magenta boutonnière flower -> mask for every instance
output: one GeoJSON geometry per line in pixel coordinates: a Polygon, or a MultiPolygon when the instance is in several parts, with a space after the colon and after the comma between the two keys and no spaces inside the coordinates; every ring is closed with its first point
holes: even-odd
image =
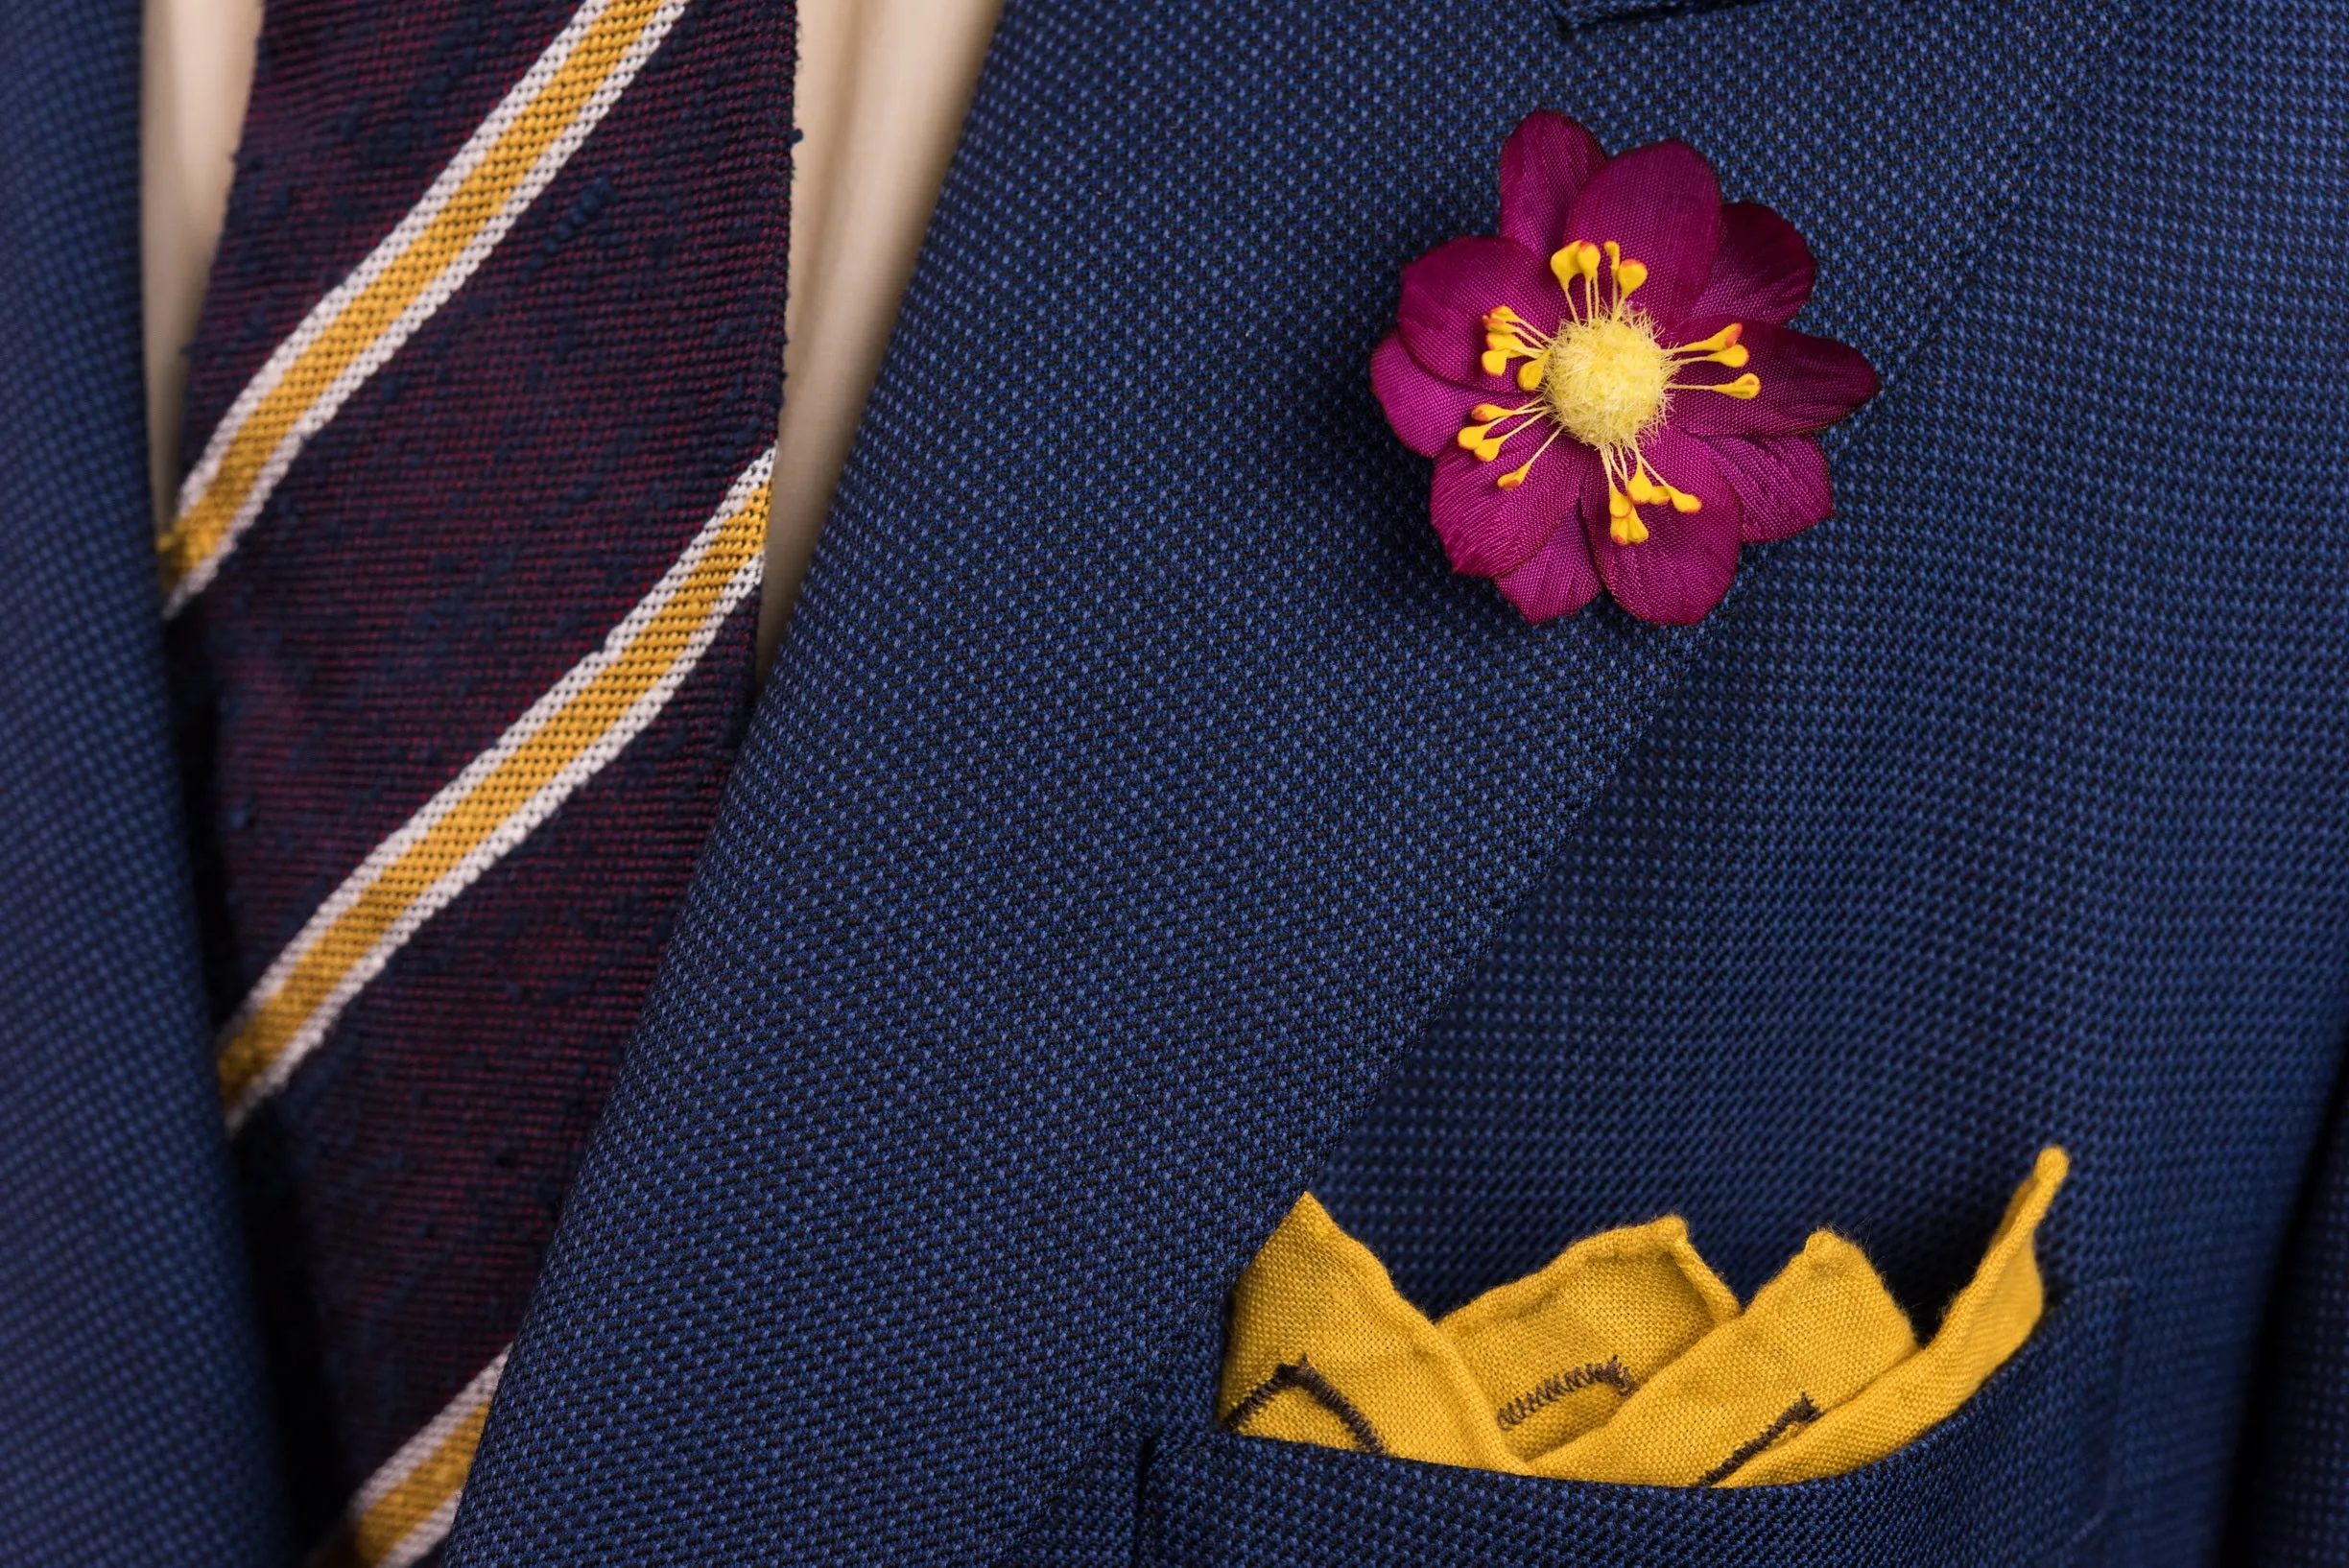
{"type": "Polygon", "coordinates": [[[1712,170],[1695,150],[1672,141],[1607,157],[1588,131],[1555,113],[1534,112],[1516,129],[1501,154],[1501,235],[1452,240],[1405,268],[1397,327],[1373,355],[1372,383],[1394,429],[1413,449],[1436,458],[1432,519],[1457,571],[1490,578],[1532,622],[1574,613],[1605,588],[1630,613],[1656,623],[1698,621],[1728,590],[1742,543],[1780,539],[1828,516],[1833,501],[1816,434],[1874,393],[1877,378],[1855,349],[1787,327],[1812,290],[1814,263],[1800,235],[1768,207],[1721,202],[1712,170]]]}

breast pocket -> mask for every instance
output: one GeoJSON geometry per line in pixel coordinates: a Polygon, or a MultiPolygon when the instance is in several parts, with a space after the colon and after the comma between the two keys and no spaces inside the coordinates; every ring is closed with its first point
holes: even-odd
{"type": "Polygon", "coordinates": [[[1154,1564],[1242,1565],[1574,1565],[1584,1568],[1780,1568],[1789,1564],[1892,1568],[1896,1565],[2081,1565],[2100,1562],[2109,1451],[2130,1302],[2124,1280],[2076,1290],[2047,1312],[2027,1344],[1952,1417],[1888,1458],[1831,1480],[1742,1488],[1672,1488],[1553,1481],[1234,1435],[1209,1427],[1163,1437],[1145,1472],[1144,1561],[1154,1564]]]}

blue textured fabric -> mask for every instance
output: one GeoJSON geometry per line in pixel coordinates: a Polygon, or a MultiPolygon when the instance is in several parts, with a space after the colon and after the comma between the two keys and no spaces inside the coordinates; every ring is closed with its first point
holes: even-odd
{"type": "Polygon", "coordinates": [[[2246,1442],[2239,1461],[2235,1541],[2239,1559],[2282,1568],[2320,1568],[2340,1562],[2349,1542],[2349,1119],[2337,1100],[2326,1153],[2314,1176],[2289,1246],[2285,1276],[2264,1342],[2246,1442]]]}
{"type": "MultiPolygon", "coordinates": [[[[492,1415],[453,1543],[453,1560],[1626,1561],[2200,1562],[2218,1554],[2260,1337],[2349,1030],[2349,715],[2342,337],[2344,20],[2317,1],[1768,0],[1723,8],[1361,5],[1014,1],[797,619],[492,1415]],[[1538,633],[1443,566],[1424,526],[1426,470],[1387,435],[1364,380],[1404,259],[1491,221],[1492,153],[1531,106],[1572,112],[1615,145],[1677,133],[1809,235],[1823,267],[1811,322],[1870,354],[1888,390],[1836,444],[1840,517],[1761,558],[1701,636],[1635,628],[1604,608],[1538,633]],[[2020,1362],[1916,1450],[1837,1484],[1733,1498],[1535,1484],[1217,1437],[1207,1429],[1214,1358],[1178,1345],[1307,1178],[1432,1309],[1523,1271],[1581,1232],[1674,1209],[1746,1291],[1820,1223],[1856,1235],[1929,1323],[2040,1141],[2076,1158],[2045,1245],[2057,1305],[2020,1362]]],[[[2340,1495],[2339,1454],[2281,1409],[2277,1495],[2340,1495]]],[[[2334,1260],[2314,1256],[2317,1306],[2276,1309],[2320,1337],[2334,1260]]],[[[2320,1522],[2288,1561],[2349,1556],[2320,1522]]],[[[2296,1245],[2329,1246],[2320,1204],[2296,1245]]]]}
{"type": "MultiPolygon", "coordinates": [[[[1877,1517],[2027,1475],[2035,1496],[2090,1497],[2109,1435],[2121,1560],[2188,1560],[2210,1550],[2261,1302],[2344,1023],[2337,703],[2337,474],[2338,370],[2267,359],[2270,337],[2327,342],[2338,196],[2327,179],[2323,18],[2279,9],[2264,28],[2111,5],[1787,3],[1556,33],[1542,8],[1013,6],[791,641],[492,1419],[458,1530],[457,1559],[981,1557],[1008,1544],[1086,1444],[1098,1455],[1036,1555],[1134,1541],[1183,1511],[1145,1461],[1197,1434],[1136,1415],[1126,1450],[1106,1435],[1182,1314],[1214,1297],[1412,1036],[1421,1046],[1322,1177],[1337,1202],[1431,1305],[1507,1276],[1590,1225],[1684,1207],[1747,1287],[1797,1221],[1854,1229],[1929,1318],[2038,1138],[2073,1143],[2082,1171],[2050,1264],[2065,1293],[2136,1286],[2145,1407],[2111,1420],[2083,1393],[2071,1443],[1987,1442],[1864,1493],[1877,1517]],[[1874,357],[1891,391],[1840,446],[1844,517],[1764,563],[1706,644],[1597,613],[1537,634],[1442,568],[1424,534],[1424,467],[1397,451],[1362,385],[1402,259],[1489,220],[1492,150],[1533,103],[1588,119],[1614,144],[1678,132],[1810,234],[1824,268],[1814,321],[1874,357]],[[1601,793],[1675,668],[1690,671],[1628,777],[1601,793]],[[2260,332],[2206,302],[2256,279],[2260,332]],[[2183,345],[2210,374],[2145,391],[2183,345]],[[2232,519],[2180,549],[2181,518],[2232,519]],[[2251,225],[2214,250],[2213,212],[2251,225]],[[2174,1108],[2194,1079],[2230,1090],[2174,1108]]],[[[2083,1334],[2044,1352],[2051,1387],[2089,1390],[2114,1339],[2083,1334]]]]}
{"type": "MultiPolygon", "coordinates": [[[[2329,172],[2349,161],[2349,20],[2335,7],[2142,7],[2051,149],[2033,188],[1839,472],[1841,519],[1761,563],[1609,792],[1317,1181],[1332,1211],[1391,1263],[1403,1290],[1438,1310],[1547,1259],[1564,1238],[1670,1209],[1687,1214],[1703,1254],[1749,1293],[1820,1223],[1863,1241],[1900,1298],[1928,1321],[1962,1281],[2035,1146],[2064,1143],[2076,1171],[2041,1243],[2058,1295],[2125,1278],[2136,1288],[2113,1464],[2112,1563],[2207,1562],[2221,1549],[2231,1478],[2272,1498],[2349,1495],[2343,1450],[2298,1421],[2253,1471],[2235,1461],[2247,1401],[2339,1363],[2339,1343],[2259,1376],[2259,1349],[2280,1262],[2338,1280],[2343,1238],[2320,1203],[2292,1237],[2349,1033],[2349,374],[2272,348],[2339,336],[2349,193],[2329,172]]],[[[2328,1335],[2323,1284],[2272,1321],[2306,1343],[2328,1335]]],[[[2349,1561],[2337,1511],[2333,1525],[2286,1561],[2349,1561]]],[[[1689,31],[1770,29],[1768,10],[1701,17],[1689,31]]],[[[1949,1478],[1969,1492],[2002,1484],[1985,1470],[1949,1478]]],[[[2265,1561],[2252,1535],[2223,1544],[2265,1561]]]]}
{"type": "MultiPolygon", "coordinates": [[[[453,1551],[459,1561],[1505,1562],[2335,1563],[2349,1559],[2349,1170],[2337,1101],[2349,1018],[2349,368],[2343,368],[2349,21],[2321,0],[1751,0],[1743,4],[1016,0],[773,688],[495,1411],[453,1551]],[[1839,518],[1768,553],[1704,633],[1655,632],[1603,609],[1538,633],[1443,565],[1424,527],[1425,468],[1386,435],[1364,381],[1403,259],[1490,220],[1492,151],[1537,103],[1584,118],[1613,145],[1678,133],[1810,234],[1825,270],[1812,322],[1867,350],[1888,391],[1836,444],[1839,518]],[[2031,1148],[2056,1138],[2076,1163],[2045,1239],[2055,1306],[2031,1345],[1959,1415],[1901,1456],[1839,1482],[1736,1495],[1545,1484],[1221,1436],[1210,1427],[1219,1295],[1298,1187],[1310,1181],[1434,1310],[1526,1270],[1581,1232],[1674,1209],[1744,1291],[1822,1223],[1859,1237],[1927,1322],[1970,1264],[2031,1148]]],[[[10,5],[0,135],[0,697],[6,1150],[0,1176],[0,1560],[277,1561],[278,1508],[228,1205],[162,726],[138,400],[134,9],[10,5]]]]}
{"type": "Polygon", "coordinates": [[[58,6],[13,0],[0,6],[7,89],[0,102],[0,1562],[253,1564],[280,1560],[278,1496],[225,1164],[166,725],[145,447],[137,231],[140,7],[132,0],[58,6]]]}
{"type": "MultiPolygon", "coordinates": [[[[1573,1236],[1674,1209],[1739,1290],[1749,1292],[1822,1223],[1859,1237],[1926,1322],[1963,1278],[2033,1146],[2062,1140],[2076,1168],[2042,1243],[2057,1295],[2131,1283],[2135,1301],[2102,1532],[2063,1553],[2044,1532],[1961,1546],[1939,1523],[1952,1499],[2004,1509],[2101,1449],[2096,1428],[1900,1482],[1900,1540],[1936,1543],[1933,1561],[2349,1561],[2349,1450],[2341,1421],[2349,1205],[2336,1151],[2292,1216],[2339,1065],[2344,1028],[2342,379],[2336,366],[2305,378],[2265,357],[2269,337],[2339,332],[2340,144],[2341,40],[2337,19],[2274,11],[2266,27],[2182,9],[2137,19],[1994,250],[1840,463],[1842,519],[1761,561],[1611,787],[1313,1184],[1432,1311],[1537,1266],[1573,1236]],[[2081,480],[2060,524],[2041,527],[2040,484],[2081,480]],[[2198,366],[2144,400],[2129,366],[2198,366]],[[2240,539],[2195,533],[2182,517],[2240,518],[2240,539]],[[2256,297],[2251,313],[2202,309],[2209,289],[2256,297]]],[[[1544,1538],[1599,1560],[1620,1512],[1603,1495],[1554,1496],[1544,1538]]],[[[1633,1532],[1634,1561],[1764,1543],[1684,1512],[1669,1536],[1633,1532]]],[[[1288,1456],[1229,1442],[1214,1475],[1226,1499],[1293,1475],[1288,1456]]],[[[1690,24],[1689,35],[1761,43],[1776,20],[1763,11],[1690,24]]],[[[1062,1508],[1026,1551],[1042,1560],[1083,1528],[1087,1510],[1062,1508]]],[[[1331,1483],[1364,1509],[1394,1479],[1372,1462],[1331,1483]]],[[[1813,1522],[1873,1538],[1858,1498],[1813,1522]]],[[[1446,1560],[1433,1533],[1390,1547],[1393,1560],[1446,1560]]],[[[1188,1503],[1170,1487],[1155,1508],[1174,1522],[1188,1503]]]]}
{"type": "Polygon", "coordinates": [[[1764,1559],[1788,1542],[1904,1543],[1910,1560],[2199,1560],[2213,1550],[2255,1333],[2343,1033],[2339,369],[2269,358],[2271,343],[2331,341],[2340,218],[2327,17],[2147,11],[2103,54],[2119,7],[1758,5],[1556,40],[1514,10],[1226,16],[1015,5],[776,689],[499,1407],[460,1530],[463,1559],[984,1556],[1086,1440],[1097,1455],[1026,1554],[1248,1560],[1386,1509],[1354,1561],[1530,1556],[1602,1538],[1682,1560],[1764,1559]],[[2067,1140],[2081,1171],[2049,1240],[2061,1306],[2005,1387],[1909,1458],[1800,1501],[1666,1501],[1566,1487],[1484,1512],[1494,1482],[1204,1437],[1204,1413],[1133,1415],[1130,1393],[1183,1306],[1212,1295],[1598,787],[1687,640],[1596,616],[1534,636],[1439,571],[1418,534],[1419,472],[1388,448],[1358,380],[1400,257],[1483,218],[1489,149],[1530,94],[1592,120],[1615,142],[1678,131],[1810,232],[1828,267],[1815,320],[1876,356],[1893,389],[1842,452],[1843,519],[1761,564],[1614,788],[1516,910],[1318,1184],[1436,1307],[1525,1268],[1580,1230],[1677,1207],[1746,1289],[1813,1223],[1852,1229],[1930,1318],[2036,1140],[2067,1140]],[[1116,322],[1110,380],[1074,378],[1053,323],[1116,322]]]}

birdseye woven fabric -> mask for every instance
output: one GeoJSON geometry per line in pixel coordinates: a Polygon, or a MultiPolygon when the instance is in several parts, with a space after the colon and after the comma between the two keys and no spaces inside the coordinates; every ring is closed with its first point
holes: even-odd
{"type": "Polygon", "coordinates": [[[1762,0],[1562,30],[1540,4],[1134,6],[1013,4],[792,631],[490,1416],[452,1544],[457,1561],[803,1559],[1200,1563],[2201,1563],[2222,1552],[2259,1341],[2294,1225],[2349,1029],[2342,367],[2276,346],[2336,340],[2344,211],[2337,7],[1762,0]],[[1678,138],[1805,234],[1819,268],[1810,321],[1876,366],[1885,390],[1826,443],[1839,515],[1753,558],[1701,630],[1648,629],[1602,604],[1540,630],[1446,563],[1427,526],[1428,461],[1399,447],[1364,377],[1408,259],[1489,221],[1491,168],[1511,127],[1547,105],[1618,148],[1678,138]],[[1954,1417],[1881,1462],[1806,1485],[1671,1490],[1494,1474],[1220,1433],[1205,1321],[1307,1187],[1435,1314],[1535,1270],[1577,1239],[1677,1211],[1742,1299],[1827,1224],[1863,1248],[1897,1301],[1946,1302],[1964,1284],[2033,1150],[2058,1141],[2076,1171],[2038,1239],[2050,1305],[2031,1340],[1954,1417]],[[1108,321],[1118,374],[1092,374],[1072,334],[1108,321]]]}
{"type": "Polygon", "coordinates": [[[1,7],[0,96],[0,1562],[95,1568],[129,1561],[273,1568],[286,1559],[282,1497],[207,1045],[205,1009],[172,756],[154,585],[140,344],[139,168],[140,6],[128,0],[61,7],[16,0],[1,7]]]}

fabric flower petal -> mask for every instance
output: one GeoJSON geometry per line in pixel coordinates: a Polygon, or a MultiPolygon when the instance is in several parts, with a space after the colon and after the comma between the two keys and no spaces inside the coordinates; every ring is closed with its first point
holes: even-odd
{"type": "Polygon", "coordinates": [[[1398,331],[1382,340],[1371,360],[1372,385],[1391,427],[1410,448],[1427,457],[1456,448],[1458,432],[1469,422],[1469,412],[1483,394],[1457,386],[1428,371],[1408,352],[1398,331]]]}
{"type": "Polygon", "coordinates": [[[1611,241],[1647,269],[1646,280],[1635,293],[1634,302],[1664,327],[1671,328],[1687,316],[1710,277],[1722,228],[1721,205],[1715,177],[1702,156],[1682,142],[1666,142],[1623,153],[1602,168],[1574,202],[1568,225],[1569,238],[1602,246],[1611,241]]]}
{"type": "MultiPolygon", "coordinates": [[[[1747,372],[1759,379],[1759,394],[1743,399],[1702,389],[1675,392],[1668,418],[1674,427],[1698,435],[1776,436],[1816,432],[1843,417],[1875,392],[1879,382],[1865,358],[1847,345],[1783,327],[1759,322],[1745,326],[1740,340],[1748,352],[1747,372]]],[[[1695,321],[1686,330],[1693,335],[1713,322],[1695,321]]],[[[1724,373],[1706,382],[1732,380],[1724,373]]]]}
{"type": "Polygon", "coordinates": [[[1741,502],[1741,539],[1747,543],[1770,542],[1787,537],[1831,516],[1834,506],[1826,461],[1817,440],[1808,435],[1766,438],[1714,437],[1701,439],[1741,502]]]}
{"type": "Polygon", "coordinates": [[[1689,313],[1691,318],[1785,325],[1808,300],[1815,281],[1815,265],[1807,245],[1793,226],[1770,208],[1743,202],[1723,206],[1720,242],[1706,287],[1689,313]]]}
{"type": "Polygon", "coordinates": [[[1554,111],[1535,110],[1522,121],[1504,146],[1500,164],[1501,233],[1545,260],[1567,239],[1567,217],[1575,199],[1607,160],[1602,146],[1589,131],[1554,111]]]}
{"type": "Polygon", "coordinates": [[[1448,381],[1487,392],[1514,388],[1513,379],[1486,375],[1479,363],[1486,348],[1483,315],[1504,304],[1530,321],[1555,323],[1563,294],[1543,261],[1515,242],[1487,236],[1453,240],[1404,267],[1398,325],[1406,346],[1422,367],[1448,381]]]}
{"type": "Polygon", "coordinates": [[[1778,215],[1750,202],[1723,207],[1711,169],[1691,147],[1668,142],[1607,158],[1596,140],[1567,118],[1540,110],[1520,123],[1502,153],[1503,234],[1446,243],[1405,268],[1395,330],[1372,353],[1371,384],[1401,440],[1435,462],[1430,515],[1456,570],[1494,580],[1507,599],[1536,623],[1575,613],[1606,588],[1628,613],[1650,622],[1690,624],[1709,613],[1731,586],[1742,544],[1783,538],[1829,516],[1834,497],[1815,434],[1874,394],[1876,374],[1857,351],[1787,325],[1808,300],[1815,271],[1803,238],[1778,215]]]}
{"type": "MultiPolygon", "coordinates": [[[[1602,583],[1583,527],[1569,519],[1522,565],[1497,580],[1497,586],[1529,621],[1538,625],[1575,613],[1586,606],[1599,593],[1602,583]]],[[[1596,515],[1603,532],[1606,502],[1602,471],[1595,454],[1578,446],[1574,451],[1580,472],[1578,508],[1584,519],[1596,515]]]]}
{"type": "Polygon", "coordinates": [[[1553,445],[1531,466],[1522,486],[1504,490],[1497,481],[1532,457],[1544,437],[1537,431],[1514,442],[1502,458],[1488,463],[1456,446],[1437,459],[1431,499],[1431,517],[1455,570],[1471,576],[1500,577],[1524,564],[1558,529],[1572,527],[1578,507],[1580,470],[1563,441],[1553,445]]]}
{"type": "Polygon", "coordinates": [[[1670,484],[1699,498],[1701,510],[1682,513],[1668,505],[1644,505],[1639,512],[1649,533],[1640,544],[1618,545],[1611,538],[1603,507],[1585,521],[1586,535],[1607,590],[1626,610],[1642,619],[1664,624],[1695,624],[1719,604],[1734,577],[1739,553],[1742,511],[1737,495],[1704,443],[1668,428],[1657,432],[1643,447],[1653,470],[1670,484]]]}

